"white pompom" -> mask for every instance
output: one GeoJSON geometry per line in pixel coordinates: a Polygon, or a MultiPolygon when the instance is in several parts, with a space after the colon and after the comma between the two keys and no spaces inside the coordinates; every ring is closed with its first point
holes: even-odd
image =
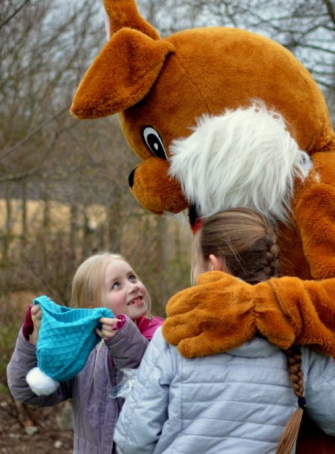
{"type": "Polygon", "coordinates": [[[26,377],[26,381],[33,392],[37,395],[49,395],[53,393],[59,387],[59,382],[55,380],[48,376],[37,367],[35,367],[29,371],[26,377]]]}

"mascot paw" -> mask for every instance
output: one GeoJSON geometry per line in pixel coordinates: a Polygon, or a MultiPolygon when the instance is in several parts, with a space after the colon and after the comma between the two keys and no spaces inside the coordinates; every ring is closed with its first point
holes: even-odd
{"type": "Polygon", "coordinates": [[[198,285],[180,292],[170,299],[167,305],[167,318],[163,325],[163,335],[166,341],[173,345],[178,345],[178,349],[182,355],[189,358],[208,355],[217,353],[238,347],[255,335],[256,331],[254,304],[251,298],[251,286],[223,272],[214,271],[202,274],[198,280],[198,285]]]}
{"type": "Polygon", "coordinates": [[[269,283],[263,282],[256,285],[250,285],[228,274],[216,270],[199,275],[198,285],[180,292],[170,299],[167,305],[167,318],[163,325],[163,336],[168,343],[178,346],[179,353],[188,358],[215,354],[239,347],[244,343],[250,340],[259,332],[272,343],[283,349],[289,348],[295,340],[296,334],[291,318],[286,316],[282,310],[276,295],[269,283]]]}

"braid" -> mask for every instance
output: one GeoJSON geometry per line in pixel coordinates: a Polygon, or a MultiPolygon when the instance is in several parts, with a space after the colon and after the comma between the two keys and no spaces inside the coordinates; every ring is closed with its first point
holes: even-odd
{"type": "MultiPolygon", "coordinates": [[[[298,399],[299,408],[294,412],[287,424],[278,446],[276,454],[287,454],[291,453],[292,448],[297,438],[302,418],[303,411],[306,403],[304,396],[304,378],[302,368],[302,355],[299,347],[294,346],[284,351],[287,361],[289,376],[294,393],[298,399]]],[[[264,271],[268,273],[268,278],[278,275],[279,257],[279,247],[277,243],[277,237],[274,230],[270,224],[268,224],[267,235],[269,239],[269,250],[267,254],[268,264],[264,271]]]]}
{"type": "Polygon", "coordinates": [[[304,396],[304,387],[302,365],[302,356],[299,347],[292,347],[284,352],[286,356],[289,370],[289,375],[294,392],[298,399],[299,408],[294,412],[287,424],[281,438],[276,454],[287,454],[291,453],[292,448],[297,438],[302,418],[304,408],[306,404],[304,396]]]}
{"type": "Polygon", "coordinates": [[[304,396],[304,387],[302,365],[302,357],[300,349],[297,347],[292,347],[289,349],[284,351],[287,357],[287,361],[289,370],[289,375],[294,392],[298,399],[302,399],[304,396]]]}
{"type": "Polygon", "coordinates": [[[264,269],[265,279],[263,280],[267,280],[273,277],[278,276],[279,262],[279,247],[277,243],[277,235],[274,229],[270,223],[265,223],[265,228],[267,247],[267,255],[266,253],[267,264],[264,269]]]}
{"type": "MultiPolygon", "coordinates": [[[[294,393],[298,399],[299,408],[293,413],[285,428],[277,449],[276,454],[290,454],[292,450],[293,446],[297,439],[305,404],[304,393],[304,380],[302,368],[302,356],[299,347],[292,347],[284,351],[287,361],[289,376],[294,393]]],[[[275,233],[271,226],[268,224],[269,229],[268,234],[270,244],[271,242],[271,238],[274,238],[267,254],[269,266],[266,270],[269,272],[268,279],[278,275],[279,257],[279,247],[277,243],[275,233]],[[277,272],[274,274],[274,269],[277,272]]]]}
{"type": "Polygon", "coordinates": [[[277,235],[274,228],[263,216],[261,219],[261,223],[263,234],[253,245],[246,250],[239,253],[240,260],[238,262],[235,257],[227,263],[233,274],[238,276],[245,281],[251,284],[256,284],[260,282],[269,280],[272,277],[277,277],[279,273],[279,247],[277,243],[277,235]]]}

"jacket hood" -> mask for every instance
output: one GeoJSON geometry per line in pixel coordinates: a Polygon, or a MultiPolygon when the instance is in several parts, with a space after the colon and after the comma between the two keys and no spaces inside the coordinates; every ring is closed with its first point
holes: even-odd
{"type": "Polygon", "coordinates": [[[252,358],[253,357],[259,358],[260,357],[267,357],[271,356],[277,352],[279,348],[271,344],[265,339],[261,337],[254,337],[252,340],[244,344],[237,348],[227,351],[226,353],[233,356],[246,357],[252,358]]]}

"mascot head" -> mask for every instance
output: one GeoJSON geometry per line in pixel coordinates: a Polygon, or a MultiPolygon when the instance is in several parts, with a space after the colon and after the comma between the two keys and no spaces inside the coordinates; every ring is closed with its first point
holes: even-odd
{"type": "Polygon", "coordinates": [[[308,71],[288,50],[271,40],[244,30],[222,27],[185,30],[162,39],[154,28],[140,16],[134,0],[104,0],[109,22],[109,40],[87,71],[76,92],[71,109],[72,114],[79,119],[93,119],[118,113],[122,129],[127,142],[142,161],[129,177],[131,191],[140,204],[154,213],[161,214],[166,211],[174,213],[194,206],[204,215],[226,208],[242,205],[257,209],[282,221],[285,217],[285,208],[289,203],[295,178],[305,176],[310,169],[314,153],[329,151],[335,149],[335,138],[324,97],[308,71]]]}

